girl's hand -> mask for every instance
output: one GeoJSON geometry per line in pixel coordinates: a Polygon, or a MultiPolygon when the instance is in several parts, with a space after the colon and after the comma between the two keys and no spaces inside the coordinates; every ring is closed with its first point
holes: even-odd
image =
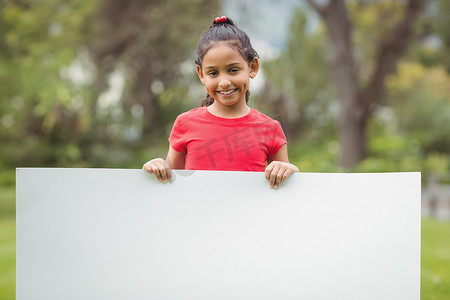
{"type": "Polygon", "coordinates": [[[149,173],[155,175],[158,181],[163,182],[171,181],[172,177],[171,169],[168,162],[161,158],[156,158],[149,161],[143,165],[143,169],[149,173]]]}
{"type": "Polygon", "coordinates": [[[299,169],[294,165],[286,162],[278,161],[273,161],[266,167],[265,172],[265,176],[266,178],[269,182],[271,188],[273,188],[277,189],[280,185],[282,183],[293,173],[295,172],[299,172],[299,169]]]}

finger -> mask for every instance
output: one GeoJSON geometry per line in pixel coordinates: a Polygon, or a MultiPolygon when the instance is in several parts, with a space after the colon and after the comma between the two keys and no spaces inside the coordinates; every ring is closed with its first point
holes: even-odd
{"type": "Polygon", "coordinates": [[[155,178],[159,180],[157,181],[163,181],[164,175],[163,171],[161,170],[164,170],[164,167],[161,161],[157,160],[156,161],[152,161],[154,162],[150,165],[152,169],[152,173],[157,177],[155,178]]]}
{"type": "Polygon", "coordinates": [[[270,187],[274,188],[276,186],[277,182],[277,175],[279,171],[280,167],[279,164],[275,164],[270,174],[269,181],[270,187]]]}
{"type": "Polygon", "coordinates": [[[161,159],[159,158],[155,158],[157,159],[153,159],[147,162],[143,165],[143,169],[144,169],[148,172],[152,172],[154,171],[154,167],[156,163],[161,159]]]}
{"type": "Polygon", "coordinates": [[[274,177],[275,177],[275,179],[273,187],[273,188],[278,189],[282,181],[283,172],[284,173],[282,169],[280,169],[274,177]]]}
{"type": "Polygon", "coordinates": [[[160,159],[157,163],[157,168],[160,175],[160,181],[165,182],[170,181],[172,178],[172,174],[169,162],[166,160],[160,159]]]}
{"type": "Polygon", "coordinates": [[[277,181],[275,185],[275,188],[278,188],[289,176],[292,172],[289,168],[281,168],[277,175],[277,181]]]}
{"type": "Polygon", "coordinates": [[[165,168],[163,167],[165,166],[161,166],[158,170],[160,174],[160,181],[162,182],[166,182],[167,180],[167,173],[165,168]]]}
{"type": "Polygon", "coordinates": [[[146,162],[143,166],[142,168],[146,171],[151,174],[153,173],[153,171],[149,164],[151,162],[146,162]]]}
{"type": "Polygon", "coordinates": [[[161,174],[161,178],[162,182],[167,182],[171,180],[171,173],[170,169],[164,168],[160,170],[161,174]]]}
{"type": "Polygon", "coordinates": [[[170,160],[166,159],[163,164],[164,167],[166,171],[166,178],[168,181],[172,180],[172,174],[169,161],[170,160]]]}
{"type": "Polygon", "coordinates": [[[283,182],[284,172],[285,174],[285,169],[280,167],[280,168],[277,173],[274,177],[275,177],[274,187],[275,189],[279,188],[280,184],[283,182]]]}
{"type": "Polygon", "coordinates": [[[274,166],[274,162],[272,162],[266,167],[265,172],[265,177],[269,182],[270,178],[270,175],[272,171],[274,166]]]}
{"type": "Polygon", "coordinates": [[[154,174],[154,175],[158,181],[159,181],[163,180],[161,179],[161,175],[160,171],[157,167],[153,166],[152,167],[152,172],[150,173],[154,174]]]}
{"type": "Polygon", "coordinates": [[[163,162],[158,163],[158,171],[160,175],[160,181],[165,182],[169,181],[172,179],[172,175],[170,167],[165,161],[161,161],[163,162]]]}

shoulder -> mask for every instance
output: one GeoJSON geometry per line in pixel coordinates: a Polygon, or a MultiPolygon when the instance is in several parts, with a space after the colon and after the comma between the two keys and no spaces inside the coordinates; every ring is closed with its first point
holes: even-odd
{"type": "Polygon", "coordinates": [[[280,139],[281,143],[285,143],[286,141],[286,137],[283,130],[281,125],[280,122],[262,113],[255,109],[252,109],[252,114],[255,116],[253,117],[254,123],[254,128],[258,128],[259,131],[263,134],[270,136],[275,139],[276,136],[280,139]]]}
{"type": "Polygon", "coordinates": [[[256,121],[260,122],[264,124],[270,124],[274,125],[279,126],[279,122],[277,120],[273,119],[265,114],[260,112],[256,109],[252,108],[251,115],[252,113],[252,118],[256,121]]]}
{"type": "Polygon", "coordinates": [[[196,132],[197,128],[201,128],[201,122],[200,120],[204,119],[205,112],[207,107],[198,107],[185,112],[178,115],[173,124],[171,134],[173,140],[175,136],[180,138],[188,132],[196,132]]]}
{"type": "Polygon", "coordinates": [[[177,117],[175,122],[178,123],[183,123],[187,122],[191,120],[194,120],[200,116],[204,115],[206,110],[206,107],[199,107],[190,110],[179,115],[177,117]]]}

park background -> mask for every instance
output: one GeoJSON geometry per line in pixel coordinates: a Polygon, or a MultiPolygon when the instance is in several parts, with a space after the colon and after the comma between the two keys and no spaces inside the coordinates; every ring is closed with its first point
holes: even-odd
{"type": "MultiPolygon", "coordinates": [[[[168,148],[167,138],[176,115],[199,105],[206,95],[195,71],[196,45],[199,37],[216,16],[227,15],[248,33],[261,58],[262,69],[251,85],[250,105],[280,121],[288,138],[290,160],[304,172],[376,172],[421,171],[424,190],[431,183],[446,187],[450,181],[450,2],[445,0],[356,0],[352,1],[262,0],[255,1],[220,0],[97,0],[93,1],[71,0],[0,0],[0,299],[14,299],[15,281],[15,167],[61,167],[140,168],[148,159],[165,156],[168,148]]],[[[424,217],[422,224],[422,250],[421,299],[448,299],[450,295],[450,222],[424,217]]]]}

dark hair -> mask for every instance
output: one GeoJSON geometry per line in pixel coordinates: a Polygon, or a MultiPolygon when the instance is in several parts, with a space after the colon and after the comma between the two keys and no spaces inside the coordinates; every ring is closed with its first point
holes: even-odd
{"type": "MultiPolygon", "coordinates": [[[[232,48],[240,52],[242,56],[249,64],[253,62],[255,58],[260,57],[252,46],[249,38],[247,34],[236,26],[232,20],[223,16],[222,18],[216,18],[211,26],[202,35],[199,41],[197,52],[198,58],[194,61],[201,69],[204,55],[206,54],[209,49],[219,42],[228,42],[232,48]]],[[[208,94],[206,98],[201,104],[201,106],[210,106],[215,100],[208,94]]],[[[247,89],[246,96],[246,101],[248,102],[250,93],[247,89]]]]}

